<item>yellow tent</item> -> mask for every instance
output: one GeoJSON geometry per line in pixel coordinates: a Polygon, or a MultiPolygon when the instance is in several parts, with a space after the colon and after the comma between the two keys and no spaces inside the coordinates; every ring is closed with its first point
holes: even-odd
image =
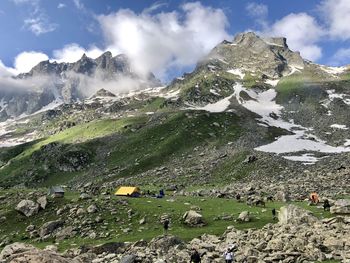
{"type": "Polygon", "coordinates": [[[121,186],[115,193],[115,195],[120,196],[127,196],[136,197],[140,196],[140,189],[137,187],[131,187],[121,186]]]}

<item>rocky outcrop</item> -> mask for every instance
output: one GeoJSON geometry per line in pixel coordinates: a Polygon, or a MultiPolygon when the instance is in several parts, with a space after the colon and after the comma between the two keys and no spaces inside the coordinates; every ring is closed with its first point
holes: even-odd
{"type": "Polygon", "coordinates": [[[40,205],[31,200],[21,200],[17,205],[15,209],[19,212],[27,217],[29,217],[35,215],[39,212],[39,209],[40,205]]]}
{"type": "Polygon", "coordinates": [[[13,263],[31,262],[50,263],[54,262],[57,263],[78,263],[78,261],[71,259],[67,259],[53,251],[47,250],[40,250],[31,245],[19,243],[13,243],[13,244],[6,246],[2,251],[0,255],[0,262],[13,263]]]}

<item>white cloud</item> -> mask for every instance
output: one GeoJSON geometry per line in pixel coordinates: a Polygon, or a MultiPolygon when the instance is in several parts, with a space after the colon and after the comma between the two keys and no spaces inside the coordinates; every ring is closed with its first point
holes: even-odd
{"type": "Polygon", "coordinates": [[[63,3],[59,3],[57,7],[59,9],[65,8],[66,6],[67,5],[63,3]]]}
{"type": "Polygon", "coordinates": [[[29,9],[28,10],[28,14],[29,14],[24,20],[24,28],[30,31],[36,35],[39,36],[39,35],[51,32],[57,29],[58,25],[54,23],[51,23],[50,20],[45,11],[40,5],[40,0],[11,0],[17,5],[28,5],[29,9]]]}
{"type": "Polygon", "coordinates": [[[350,39],[350,0],[323,0],[320,6],[320,9],[322,13],[328,28],[328,33],[332,38],[345,40],[350,39]]]}
{"type": "Polygon", "coordinates": [[[49,59],[47,55],[43,53],[39,52],[32,51],[28,52],[23,52],[16,56],[14,64],[15,69],[17,73],[22,73],[29,72],[33,67],[39,63],[39,62],[44,61],[49,59]]]}
{"type": "Polygon", "coordinates": [[[336,52],[332,57],[330,63],[333,65],[339,66],[340,65],[349,64],[350,58],[350,48],[341,48],[336,51],[336,52]]]}
{"type": "Polygon", "coordinates": [[[324,30],[322,28],[317,22],[315,18],[305,13],[292,13],[275,22],[268,30],[264,30],[263,34],[265,35],[279,37],[283,36],[287,38],[287,42],[290,48],[295,51],[300,51],[301,55],[305,58],[314,61],[322,57],[322,49],[317,43],[321,38],[324,34],[324,30]]]}
{"type": "Polygon", "coordinates": [[[29,18],[24,20],[24,26],[36,35],[38,35],[37,36],[42,34],[51,32],[57,29],[57,24],[50,23],[43,17],[38,17],[36,18],[29,18]]]}
{"type": "Polygon", "coordinates": [[[83,3],[79,0],[73,0],[75,6],[80,10],[81,10],[85,9],[85,7],[83,3]]]}
{"type": "Polygon", "coordinates": [[[145,74],[150,71],[154,72],[159,75],[166,73],[171,67],[182,67],[194,64],[217,44],[223,40],[231,37],[225,30],[228,23],[227,19],[222,10],[203,6],[200,2],[182,4],[180,12],[175,12],[152,14],[145,12],[138,14],[130,10],[119,10],[118,12],[107,15],[102,15],[98,17],[107,42],[107,49],[117,50],[127,55],[131,60],[136,71],[145,74]]]}
{"type": "Polygon", "coordinates": [[[92,58],[96,58],[102,54],[103,52],[104,51],[96,47],[91,47],[90,49],[86,49],[82,47],[75,43],[74,43],[67,45],[63,48],[59,50],[54,50],[53,52],[53,56],[52,60],[59,62],[67,62],[71,63],[75,62],[81,58],[84,53],[89,57],[92,58]]]}
{"type": "Polygon", "coordinates": [[[143,10],[143,13],[150,13],[164,6],[165,6],[169,5],[165,2],[156,2],[149,7],[143,10]]]}
{"type": "Polygon", "coordinates": [[[255,2],[251,2],[246,5],[246,9],[249,15],[253,17],[261,17],[266,18],[268,14],[268,7],[266,5],[262,4],[254,3],[255,2]]]}

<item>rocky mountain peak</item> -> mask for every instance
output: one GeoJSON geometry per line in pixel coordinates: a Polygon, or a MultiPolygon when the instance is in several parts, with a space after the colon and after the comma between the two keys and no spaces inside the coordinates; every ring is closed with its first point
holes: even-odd
{"type": "Polygon", "coordinates": [[[294,67],[300,68],[304,68],[304,61],[299,52],[294,52],[288,47],[286,38],[280,37],[263,38],[252,32],[236,34],[232,42],[228,41],[224,41],[214,48],[206,58],[206,59],[199,64],[200,67],[210,64],[215,60],[221,61],[221,67],[224,69],[240,69],[253,72],[260,73],[272,78],[280,77],[288,74],[292,71],[294,67]]]}
{"type": "Polygon", "coordinates": [[[113,93],[107,90],[102,88],[103,89],[98,90],[93,97],[115,97],[117,96],[113,93]]]}

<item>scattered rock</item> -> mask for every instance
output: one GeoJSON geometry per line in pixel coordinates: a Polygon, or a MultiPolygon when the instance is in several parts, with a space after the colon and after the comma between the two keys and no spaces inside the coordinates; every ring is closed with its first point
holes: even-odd
{"type": "Polygon", "coordinates": [[[60,227],[64,226],[63,225],[63,221],[57,220],[55,221],[51,221],[44,223],[40,229],[40,236],[42,239],[46,239],[48,236],[52,235],[53,232],[60,227]]]}
{"type": "Polygon", "coordinates": [[[247,156],[245,160],[242,162],[245,164],[252,163],[257,160],[257,157],[254,155],[250,155],[248,156],[247,156]]]}
{"type": "Polygon", "coordinates": [[[330,212],[333,214],[350,214],[350,200],[348,199],[340,199],[336,201],[332,207],[331,205],[330,212]]]}
{"type": "Polygon", "coordinates": [[[97,206],[94,204],[90,205],[87,209],[87,212],[90,213],[96,213],[98,210],[97,206]]]}
{"type": "Polygon", "coordinates": [[[34,202],[35,201],[27,200],[23,200],[19,202],[15,209],[19,212],[23,214],[27,217],[29,217],[38,214],[39,210],[39,204],[34,202]]]}

